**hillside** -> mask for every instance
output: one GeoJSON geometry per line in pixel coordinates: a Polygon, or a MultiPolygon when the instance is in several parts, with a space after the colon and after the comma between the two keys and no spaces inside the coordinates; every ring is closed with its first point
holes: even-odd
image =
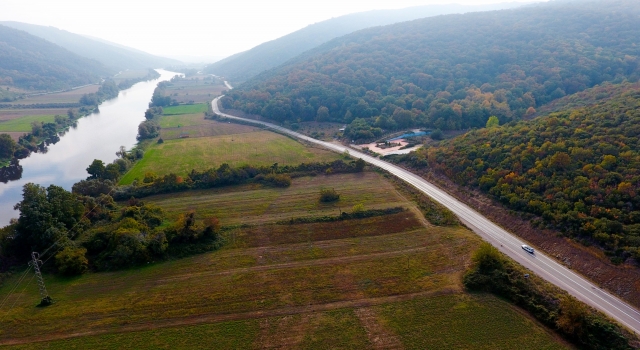
{"type": "Polygon", "coordinates": [[[490,116],[495,115],[503,123],[534,114],[535,109],[556,99],[607,81],[637,80],[640,75],[638,60],[640,49],[635,43],[640,35],[638,23],[640,3],[628,0],[571,3],[553,2],[520,9],[442,16],[363,30],[334,40],[306,53],[278,68],[264,73],[237,88],[222,102],[225,108],[231,107],[280,121],[328,120],[349,123],[356,121],[358,132],[348,133],[353,138],[372,138],[386,130],[419,126],[445,130],[483,127],[490,116]]]}
{"type": "Polygon", "coordinates": [[[302,29],[277,39],[259,45],[247,51],[236,54],[208,66],[206,72],[226,77],[230,81],[242,82],[264,71],[280,65],[302,53],[335,38],[366,28],[384,25],[439,15],[477,11],[489,11],[522,6],[522,3],[502,3],[498,4],[471,6],[467,6],[455,4],[422,6],[396,10],[378,10],[352,14],[335,18],[310,25],[302,29]]]}
{"type": "Polygon", "coordinates": [[[62,47],[78,55],[99,61],[104,65],[114,70],[119,71],[128,69],[132,70],[154,68],[159,68],[182,63],[177,60],[156,56],[137,50],[102,40],[90,38],[53,27],[42,26],[18,22],[7,21],[0,24],[27,32],[32,35],[39,37],[62,47]]]}
{"type": "Polygon", "coordinates": [[[79,56],[61,47],[22,31],[0,25],[0,84],[31,90],[55,90],[69,88],[98,82],[101,78],[112,74],[115,72],[96,61],[79,56]]]}
{"type": "MultiPolygon", "coordinates": [[[[569,109],[527,122],[472,131],[462,136],[407,157],[416,166],[427,166],[443,173],[461,184],[479,188],[512,209],[533,214],[543,219],[539,223],[556,229],[586,245],[599,245],[613,261],[619,263],[631,257],[640,258],[640,188],[640,89],[620,85],[618,95],[589,107],[569,109]]],[[[597,95],[601,89],[592,89],[584,95],[597,95]]]]}

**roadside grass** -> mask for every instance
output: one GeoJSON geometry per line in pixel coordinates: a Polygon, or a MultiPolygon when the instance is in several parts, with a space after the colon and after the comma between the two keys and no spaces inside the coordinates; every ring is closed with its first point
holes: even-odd
{"type": "Polygon", "coordinates": [[[33,122],[54,122],[54,115],[31,115],[27,116],[21,117],[20,118],[3,121],[0,120],[0,132],[31,132],[32,129],[31,124],[33,122]]]}
{"type": "Polygon", "coordinates": [[[175,218],[186,211],[195,210],[199,218],[217,216],[223,225],[271,223],[296,217],[327,215],[335,216],[344,211],[350,212],[354,205],[362,203],[366,209],[375,209],[413,205],[395,191],[395,188],[380,175],[374,172],[362,172],[364,173],[347,174],[321,175],[313,177],[302,177],[293,179],[290,188],[273,188],[254,184],[250,185],[232,186],[214,189],[190,191],[152,196],[143,199],[162,207],[167,213],[169,218],[175,218]],[[320,203],[319,198],[321,188],[334,188],[340,195],[340,200],[333,203],[320,203]]]}
{"type": "Polygon", "coordinates": [[[400,338],[406,349],[563,349],[572,348],[567,344],[558,340],[556,336],[532,319],[525,316],[511,304],[492,295],[486,294],[457,294],[418,299],[374,307],[380,316],[381,322],[388,325],[400,338]]]}
{"type": "Polygon", "coordinates": [[[203,113],[208,110],[208,106],[204,102],[199,104],[185,105],[173,106],[163,107],[163,115],[167,116],[168,115],[193,114],[196,113],[203,113]]]}
{"type": "Polygon", "coordinates": [[[306,162],[317,162],[330,161],[340,158],[337,154],[321,149],[306,147],[302,144],[284,136],[266,131],[248,133],[210,137],[191,138],[168,140],[161,144],[151,145],[141,160],[121,179],[120,184],[130,184],[135,179],[143,179],[146,172],[153,172],[159,175],[174,173],[184,176],[192,170],[203,170],[219,167],[222,163],[227,163],[234,168],[246,164],[256,166],[267,166],[277,163],[281,165],[289,164],[294,165],[306,162]]]}

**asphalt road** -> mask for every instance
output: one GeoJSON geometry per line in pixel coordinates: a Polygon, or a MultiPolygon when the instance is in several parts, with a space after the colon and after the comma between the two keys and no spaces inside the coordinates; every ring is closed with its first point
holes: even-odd
{"type": "Polygon", "coordinates": [[[212,101],[213,112],[230,119],[243,120],[261,124],[269,128],[318,145],[330,150],[341,153],[347,150],[352,157],[360,158],[371,164],[384,169],[413,186],[449,209],[466,225],[485,240],[516,261],[544,279],[565,290],[578,299],[601,311],[636,333],[640,335],[640,312],[625,302],[616,297],[537,250],[534,254],[527,253],[520,247],[524,244],[531,245],[503,229],[473,209],[422,178],[402,168],[341,145],[322,141],[306,136],[274,124],[241,118],[220,112],[218,105],[218,97],[212,101]]]}

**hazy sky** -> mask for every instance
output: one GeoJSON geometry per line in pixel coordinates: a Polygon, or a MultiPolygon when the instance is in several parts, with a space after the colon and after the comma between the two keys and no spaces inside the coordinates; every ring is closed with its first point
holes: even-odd
{"type": "Polygon", "coordinates": [[[479,4],[506,2],[506,0],[399,0],[389,1],[369,0],[365,1],[335,0],[299,0],[295,1],[281,0],[175,0],[171,1],[125,0],[0,0],[0,20],[7,20],[52,26],[72,32],[97,37],[159,55],[226,56],[249,49],[263,42],[275,39],[313,23],[351,13],[377,9],[403,8],[413,6],[448,3],[479,4]]]}

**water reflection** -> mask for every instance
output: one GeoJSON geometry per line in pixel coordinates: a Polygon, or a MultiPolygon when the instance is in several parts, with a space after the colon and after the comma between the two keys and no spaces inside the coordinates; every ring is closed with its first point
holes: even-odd
{"type": "Polygon", "coordinates": [[[22,177],[23,169],[18,160],[13,159],[9,166],[4,167],[0,169],[0,182],[5,183],[12,181],[18,180],[22,177]]]}
{"type": "Polygon", "coordinates": [[[8,225],[10,219],[18,216],[18,212],[12,207],[22,199],[22,188],[24,184],[31,182],[47,187],[52,183],[69,190],[74,183],[88,176],[86,169],[94,159],[99,159],[108,164],[117,158],[115,153],[121,145],[129,149],[136,145],[137,125],[145,119],[144,114],[156,86],[158,82],[170,79],[178,73],[162,70],[158,70],[162,77],[152,81],[139,83],[120,93],[117,98],[102,103],[99,107],[99,111],[77,121],[77,127],[69,129],[64,136],[48,142],[37,152],[24,159],[20,160],[20,164],[12,164],[7,171],[7,180],[0,179],[0,226],[8,225]]]}

